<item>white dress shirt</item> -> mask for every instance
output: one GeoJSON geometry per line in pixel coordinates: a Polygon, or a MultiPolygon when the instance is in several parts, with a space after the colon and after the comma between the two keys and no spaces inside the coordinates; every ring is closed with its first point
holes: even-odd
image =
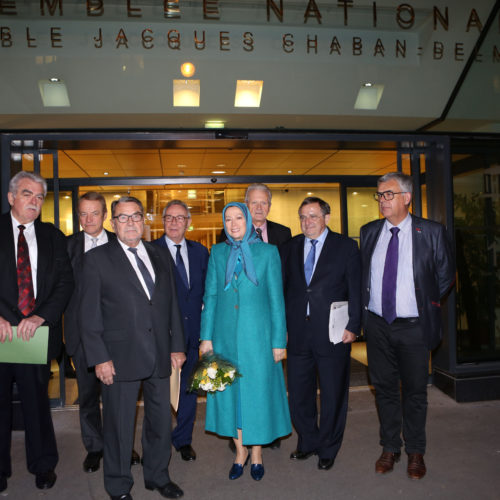
{"type": "MultiPolygon", "coordinates": [[[[129,246],[125,245],[122,241],[118,239],[118,241],[123,249],[126,255],[134,269],[139,280],[147,296],[151,299],[148,288],[145,282],[142,274],[137,265],[137,262],[134,253],[128,250],[129,246]]],[[[144,245],[141,240],[136,248],[138,249],[137,255],[139,256],[146,266],[151,275],[154,283],[155,281],[155,273],[148,254],[144,245]]]]}
{"type": "Polygon", "coordinates": [[[176,263],[177,247],[174,245],[181,244],[180,253],[184,263],[188,280],[188,284],[190,284],[189,265],[188,253],[187,248],[187,244],[184,238],[181,243],[175,243],[165,235],[164,237],[174,262],[174,266],[176,263]]]}
{"type": "MultiPolygon", "coordinates": [[[[92,249],[93,245],[93,237],[88,234],[84,231],[84,252],[86,252],[91,249],[92,249]]],[[[95,238],[97,238],[97,242],[96,246],[100,246],[108,242],[108,236],[105,230],[103,229],[100,234],[95,238]]]]}
{"type": "MultiPolygon", "coordinates": [[[[34,221],[23,225],[25,226],[24,234],[28,247],[32,277],[34,296],[36,299],[37,293],[37,278],[38,256],[37,242],[34,225],[34,221]]],[[[18,240],[20,230],[19,232],[18,226],[22,224],[17,221],[11,212],[15,250],[15,261],[17,267],[18,240]]]]}
{"type": "MultiPolygon", "coordinates": [[[[396,313],[398,318],[419,317],[415,293],[413,270],[412,220],[411,216],[409,213],[406,218],[397,226],[400,230],[398,234],[398,261],[396,293],[396,313]]],[[[392,236],[390,229],[394,226],[386,219],[372,256],[371,265],[370,292],[370,298],[368,309],[377,315],[382,316],[382,286],[386,255],[389,242],[392,236]]]]}

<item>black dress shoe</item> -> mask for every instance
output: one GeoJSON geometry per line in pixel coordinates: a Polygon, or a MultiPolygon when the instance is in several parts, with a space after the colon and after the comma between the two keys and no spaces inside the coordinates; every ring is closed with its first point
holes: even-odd
{"type": "Polygon", "coordinates": [[[137,465],[141,463],[141,459],[138,453],[134,450],[132,450],[131,461],[131,466],[137,465]]]}
{"type": "Polygon", "coordinates": [[[1,477],[0,475],[0,492],[2,492],[7,489],[7,477],[2,475],[1,477]]]}
{"type": "Polygon", "coordinates": [[[304,460],[315,454],[317,452],[311,451],[313,452],[304,452],[297,450],[296,450],[290,454],[290,459],[295,460],[304,460]]]}
{"type": "Polygon", "coordinates": [[[334,459],[332,458],[320,458],[318,462],[318,469],[321,470],[327,470],[331,469],[334,464],[334,459]]]}
{"type": "Polygon", "coordinates": [[[36,474],[36,487],[39,489],[49,489],[53,487],[56,481],[57,477],[53,470],[49,470],[42,473],[36,474]]]}
{"type": "Polygon", "coordinates": [[[110,496],[110,499],[113,500],[133,500],[132,496],[129,493],[118,496],[110,496]]]}
{"type": "Polygon", "coordinates": [[[171,481],[162,487],[159,487],[150,483],[145,483],[145,488],[149,490],[157,490],[160,494],[162,496],[166,498],[179,498],[183,496],[183,491],[173,482],[171,481]]]}
{"type": "Polygon", "coordinates": [[[97,452],[89,452],[86,457],[83,463],[83,470],[87,473],[91,473],[97,471],[100,467],[100,461],[103,455],[101,451],[97,452]]]}
{"type": "Polygon", "coordinates": [[[187,461],[192,461],[196,460],[196,454],[194,450],[191,445],[185,445],[180,447],[178,451],[180,452],[182,460],[187,461]]]}
{"type": "Polygon", "coordinates": [[[282,439],[278,438],[269,444],[269,448],[275,450],[275,449],[279,449],[281,444],[281,440],[282,439]]]}

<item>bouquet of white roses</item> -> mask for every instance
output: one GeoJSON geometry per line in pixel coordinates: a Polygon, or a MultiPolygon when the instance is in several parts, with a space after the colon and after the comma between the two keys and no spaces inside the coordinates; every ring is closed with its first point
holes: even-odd
{"type": "Polygon", "coordinates": [[[209,392],[224,391],[226,387],[232,384],[241,375],[233,364],[212,351],[202,355],[195,368],[191,376],[190,382],[188,386],[188,392],[198,391],[200,389],[209,392]]]}

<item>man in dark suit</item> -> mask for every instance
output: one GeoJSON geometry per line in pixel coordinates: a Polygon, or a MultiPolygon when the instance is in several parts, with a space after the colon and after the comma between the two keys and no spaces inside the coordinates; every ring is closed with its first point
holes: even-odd
{"type": "Polygon", "coordinates": [[[187,392],[189,378],[198,360],[201,316],[205,280],[209,255],[207,248],[197,242],[185,239],[186,230],[191,224],[191,215],[187,205],[179,200],[170,200],[163,211],[163,221],[165,233],[162,237],[153,242],[169,251],[175,267],[175,277],[178,301],[183,321],[184,333],[186,338],[187,350],[186,362],[182,365],[179,402],[177,413],[177,424],[172,433],[172,444],[181,454],[182,459],[186,461],[192,461],[196,459],[196,454],[191,444],[196,411],[197,394],[187,392]]]}
{"type": "MultiPolygon", "coordinates": [[[[245,198],[245,202],[249,209],[252,216],[252,222],[258,235],[264,242],[273,244],[279,246],[291,239],[291,232],[290,228],[275,222],[268,220],[267,217],[271,207],[272,194],[269,188],[265,184],[255,183],[247,187],[245,198]]],[[[218,238],[218,242],[225,241],[227,238],[223,228],[218,238]]]]}
{"type": "Polygon", "coordinates": [[[84,254],[79,319],[85,355],[89,366],[94,366],[96,375],[102,383],[104,454],[104,480],[105,488],[112,500],[130,500],[133,481],[130,469],[130,458],[133,446],[136,406],[139,390],[142,384],[144,400],[144,415],[142,439],[143,451],[143,471],[146,489],[157,490],[165,498],[177,498],[183,495],[182,490],[169,479],[168,466],[171,454],[170,427],[170,382],[171,366],[180,367],[185,361],[185,347],[181,316],[178,307],[171,258],[154,244],[140,241],[144,230],[144,211],[140,201],[132,197],[123,197],[111,203],[112,225],[117,238],[84,254]]]}
{"type": "Polygon", "coordinates": [[[370,377],[375,388],[380,424],[380,441],[383,451],[376,463],[376,472],[383,474],[393,470],[394,462],[399,461],[402,442],[400,435],[402,427],[408,461],[407,473],[411,479],[421,479],[427,471],[423,459],[426,443],[425,430],[429,360],[429,350],[435,348],[441,339],[441,321],[440,300],[454,283],[455,276],[450,247],[444,226],[409,214],[412,192],[412,178],[402,173],[390,173],[379,178],[376,196],[383,219],[374,221],[361,228],[361,248],[363,267],[362,287],[363,291],[364,321],[370,377]]]}
{"type": "Polygon", "coordinates": [[[73,278],[64,235],[51,224],[43,223],[38,219],[47,191],[46,180],[35,174],[23,171],[15,175],[9,183],[8,200],[12,211],[0,217],[0,343],[11,342],[13,337],[12,326],[17,326],[17,336],[28,342],[36,333],[37,328],[43,325],[50,326],[47,363],[42,365],[10,363],[0,363],[0,492],[7,488],[7,479],[11,474],[11,460],[10,456],[12,411],[11,400],[13,381],[17,384],[24,420],[28,470],[36,476],[36,486],[41,489],[51,488],[56,480],[55,468],[58,461],[58,455],[48,396],[48,384],[50,376],[50,361],[59,355],[62,342],[61,315],[73,290],[73,278]]]}
{"type": "MultiPolygon", "coordinates": [[[[96,378],[94,369],[88,367],[81,341],[81,336],[78,324],[78,310],[80,301],[78,287],[82,277],[83,256],[85,252],[116,238],[115,234],[104,229],[103,224],[107,216],[106,202],[102,194],[93,191],[83,194],[78,201],[78,219],[83,230],[68,237],[67,242],[68,253],[70,258],[77,287],[69,303],[64,315],[64,336],[67,354],[72,357],[75,368],[77,380],[80,422],[82,441],[87,451],[87,455],[83,463],[83,470],[89,473],[99,470],[103,447],[102,424],[100,405],[100,381],[96,378]]],[[[133,450],[131,462],[134,466],[140,462],[140,456],[133,450]]]]}
{"type": "Polygon", "coordinates": [[[327,226],[330,216],[330,206],[324,201],[313,196],[304,200],[298,210],[303,234],[296,236],[281,248],[288,335],[287,358],[288,384],[290,408],[293,423],[298,435],[298,446],[289,458],[301,461],[316,453],[319,457],[318,466],[319,470],[330,470],[341,445],[346,421],[348,400],[351,344],[360,333],[361,321],[361,265],[358,247],[355,241],[332,231],[327,226]],[[329,332],[330,307],[332,302],[348,301],[348,320],[342,335],[342,341],[335,344],[330,341],[329,332]],[[316,402],[317,394],[317,380],[319,380],[321,408],[319,422],[316,402]]]}

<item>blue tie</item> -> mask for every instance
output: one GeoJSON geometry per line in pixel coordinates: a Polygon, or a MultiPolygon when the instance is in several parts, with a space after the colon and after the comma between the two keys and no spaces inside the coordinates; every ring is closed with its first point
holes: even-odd
{"type": "Polygon", "coordinates": [[[310,239],[311,246],[310,250],[308,254],[304,265],[304,269],[306,281],[307,285],[309,285],[312,277],[314,267],[315,259],[315,253],[316,255],[315,247],[319,240],[310,239]]]}
{"type": "Polygon", "coordinates": [[[186,270],[183,259],[182,260],[181,249],[181,245],[179,244],[175,246],[177,250],[176,255],[176,266],[179,273],[183,282],[187,289],[189,289],[189,284],[186,270]]]}
{"type": "Polygon", "coordinates": [[[147,288],[148,289],[150,298],[152,298],[154,290],[154,282],[151,275],[144,262],[138,255],[138,249],[130,247],[127,250],[134,254],[136,261],[138,267],[142,275],[147,288]]]}
{"type": "Polygon", "coordinates": [[[387,250],[383,276],[382,291],[382,317],[390,324],[397,318],[396,310],[396,295],[397,281],[398,259],[399,244],[398,233],[401,229],[394,227],[390,229],[392,235],[387,250]]]}

